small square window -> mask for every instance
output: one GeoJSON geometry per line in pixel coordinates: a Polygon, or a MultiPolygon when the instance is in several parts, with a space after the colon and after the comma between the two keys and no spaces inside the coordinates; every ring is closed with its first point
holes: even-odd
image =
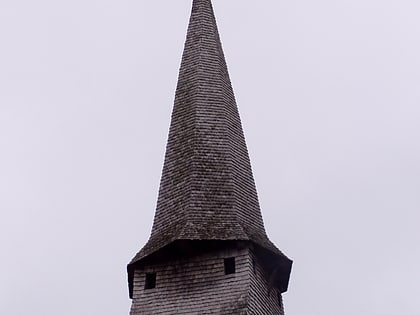
{"type": "Polygon", "coordinates": [[[144,289],[152,289],[156,287],[156,273],[146,273],[145,284],[145,285],[144,289]]]}
{"type": "Polygon", "coordinates": [[[225,275],[234,274],[236,272],[235,263],[235,257],[230,257],[232,258],[225,258],[224,261],[224,265],[225,275]]]}

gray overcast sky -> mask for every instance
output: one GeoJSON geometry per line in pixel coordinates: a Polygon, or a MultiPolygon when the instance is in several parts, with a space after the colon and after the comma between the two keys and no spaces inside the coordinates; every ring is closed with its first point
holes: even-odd
{"type": "MultiPolygon", "coordinates": [[[[268,235],[294,262],[289,292],[285,294],[286,315],[371,315],[420,314],[420,250],[420,162],[420,4],[418,0],[320,0],[278,1],[213,0],[222,40],[241,115],[268,235]]],[[[147,242],[154,213],[178,71],[192,0],[137,1],[127,0],[83,0],[64,1],[42,0],[0,0],[0,313],[10,315],[105,315],[128,314],[129,306],[125,268],[129,260],[147,242]]]]}

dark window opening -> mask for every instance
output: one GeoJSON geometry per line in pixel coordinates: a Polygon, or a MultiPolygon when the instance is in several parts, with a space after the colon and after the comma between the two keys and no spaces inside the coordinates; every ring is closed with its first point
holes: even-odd
{"type": "Polygon", "coordinates": [[[156,287],[156,273],[146,273],[145,285],[144,289],[152,289],[156,287]]]}
{"type": "Polygon", "coordinates": [[[232,274],[236,272],[235,263],[235,257],[230,257],[232,258],[225,258],[224,261],[224,265],[225,275],[227,275],[232,274]]]}

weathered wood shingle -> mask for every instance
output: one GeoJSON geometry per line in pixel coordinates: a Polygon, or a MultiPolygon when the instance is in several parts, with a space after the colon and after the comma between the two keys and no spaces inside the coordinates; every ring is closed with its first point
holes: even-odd
{"type": "Polygon", "coordinates": [[[248,241],[258,246],[265,257],[281,265],[282,275],[279,280],[282,291],[286,291],[291,262],[267,237],[262,218],[249,158],[238,111],[226,64],[211,2],[210,0],[194,0],[178,81],[156,211],[150,239],[129,264],[129,280],[132,292],[134,272],[134,266],[151,255],[178,240],[191,240],[248,241]]]}
{"type": "Polygon", "coordinates": [[[239,249],[225,248],[217,251],[211,250],[206,253],[187,255],[181,258],[171,260],[170,265],[166,262],[156,263],[136,270],[134,277],[135,287],[130,315],[151,314],[155,315],[162,314],[187,314],[191,315],[212,314],[224,315],[239,314],[249,314],[249,293],[250,283],[249,250],[245,248],[239,249]],[[228,275],[224,275],[223,257],[235,256],[236,260],[236,273],[228,275]],[[157,272],[156,288],[144,291],[145,272],[157,272]]]}

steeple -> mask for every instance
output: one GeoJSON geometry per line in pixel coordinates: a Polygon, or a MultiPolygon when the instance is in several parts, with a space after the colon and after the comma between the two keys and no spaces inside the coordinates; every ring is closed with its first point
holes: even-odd
{"type": "Polygon", "coordinates": [[[203,247],[206,242],[216,244],[239,242],[250,244],[269,270],[272,283],[282,292],[286,291],[292,262],[278,250],[267,237],[264,227],[248,154],[237,107],[226,64],[211,2],[210,0],[194,0],[180,70],[166,152],[153,227],[149,241],[134,258],[128,266],[130,290],[132,296],[135,268],[157,258],[163,260],[169,248],[182,244],[175,251],[185,250],[187,242],[189,250],[195,246],[203,247]]]}

